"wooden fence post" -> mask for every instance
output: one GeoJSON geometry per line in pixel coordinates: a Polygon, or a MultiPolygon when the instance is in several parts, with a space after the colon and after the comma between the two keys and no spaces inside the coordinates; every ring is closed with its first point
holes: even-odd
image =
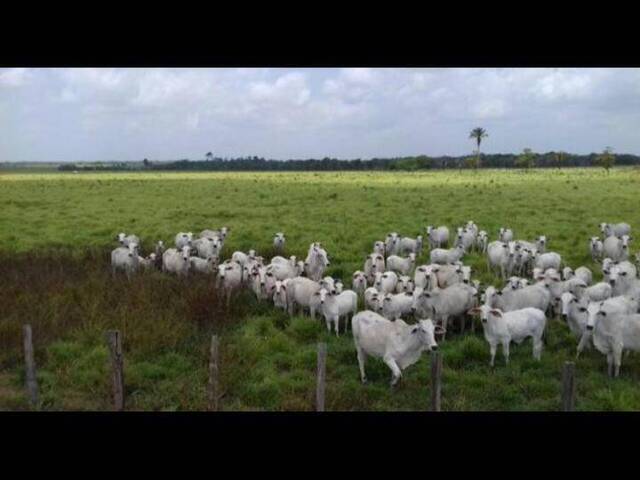
{"type": "Polygon", "coordinates": [[[124,392],[123,354],[122,350],[121,333],[117,330],[112,330],[107,332],[107,338],[110,354],[112,367],[113,389],[113,394],[114,408],[117,412],[125,410],[124,392]]]}
{"type": "Polygon", "coordinates": [[[325,412],[325,389],[326,367],[326,354],[327,352],[325,343],[318,343],[317,360],[317,377],[316,400],[316,411],[321,412],[325,412]]]}
{"type": "Polygon", "coordinates": [[[32,407],[37,408],[38,404],[39,390],[36,375],[36,371],[32,338],[32,331],[30,323],[23,325],[24,350],[26,371],[26,386],[32,407]]]}
{"type": "Polygon", "coordinates": [[[219,411],[219,341],[217,335],[213,335],[211,341],[210,353],[209,372],[208,399],[208,407],[209,411],[219,411]]]}
{"type": "Polygon", "coordinates": [[[575,382],[575,362],[564,362],[562,380],[562,408],[565,412],[574,410],[575,406],[576,387],[575,382]]]}
{"type": "Polygon", "coordinates": [[[435,412],[441,412],[441,384],[442,362],[442,355],[440,351],[431,352],[431,410],[435,412]]]}

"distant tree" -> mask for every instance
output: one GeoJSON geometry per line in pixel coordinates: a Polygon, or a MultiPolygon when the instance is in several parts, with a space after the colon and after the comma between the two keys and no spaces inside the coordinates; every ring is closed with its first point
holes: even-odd
{"type": "Polygon", "coordinates": [[[477,156],[469,156],[465,158],[464,163],[465,167],[471,169],[477,170],[479,161],[477,156]]]}
{"type": "Polygon", "coordinates": [[[561,151],[559,152],[554,152],[553,156],[553,160],[556,167],[559,169],[565,164],[567,156],[565,152],[561,151]]]}
{"type": "Polygon", "coordinates": [[[615,163],[615,157],[613,153],[613,149],[610,147],[606,147],[603,152],[603,153],[599,155],[596,159],[596,163],[603,168],[604,168],[608,175],[610,169],[615,163]]]}
{"type": "Polygon", "coordinates": [[[207,152],[205,156],[208,161],[211,161],[213,159],[213,155],[212,152],[207,152]]]}
{"type": "Polygon", "coordinates": [[[148,159],[146,158],[143,160],[143,164],[145,168],[148,168],[150,165],[150,163],[148,159]]]}
{"type": "Polygon", "coordinates": [[[473,129],[470,133],[469,138],[476,140],[477,146],[477,166],[476,168],[480,167],[480,148],[482,139],[488,137],[488,134],[484,128],[478,127],[473,129]]]}
{"type": "Polygon", "coordinates": [[[524,148],[523,153],[518,156],[515,163],[519,167],[525,170],[529,170],[531,168],[535,165],[535,155],[530,148],[524,148]]]}

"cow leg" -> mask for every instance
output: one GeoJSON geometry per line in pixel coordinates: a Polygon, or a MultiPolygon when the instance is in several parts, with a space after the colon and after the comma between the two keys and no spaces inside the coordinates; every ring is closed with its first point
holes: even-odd
{"type": "Polygon", "coordinates": [[[494,367],[495,358],[497,349],[497,344],[495,343],[491,343],[490,346],[490,356],[491,354],[490,365],[492,367],[494,367]]]}
{"type": "Polygon", "coordinates": [[[541,357],[542,347],[543,349],[543,343],[541,338],[537,338],[539,339],[533,339],[533,355],[536,360],[540,361],[541,357]]]}
{"type": "Polygon", "coordinates": [[[610,377],[614,376],[613,375],[613,362],[614,364],[613,354],[614,353],[611,352],[607,353],[608,375],[610,377]]]}
{"type": "Polygon", "coordinates": [[[442,336],[442,341],[444,342],[446,336],[448,324],[448,316],[443,316],[442,319],[442,326],[444,330],[444,332],[442,336]]]}
{"type": "Polygon", "coordinates": [[[463,313],[460,318],[461,324],[461,331],[460,329],[461,334],[464,334],[465,328],[465,316],[463,313]]]}
{"type": "Polygon", "coordinates": [[[361,380],[361,381],[364,385],[367,381],[365,370],[366,357],[366,353],[361,348],[357,347],[357,357],[359,365],[361,380]]]}
{"type": "Polygon", "coordinates": [[[614,373],[614,377],[618,377],[621,364],[622,352],[622,345],[615,345],[613,350],[614,360],[614,366],[615,370],[614,373]]]}
{"type": "Polygon", "coordinates": [[[509,361],[509,341],[503,341],[502,343],[502,347],[503,355],[505,358],[505,363],[508,367],[509,361]]]}
{"type": "Polygon", "coordinates": [[[396,385],[401,377],[401,371],[396,362],[393,358],[389,357],[385,357],[384,361],[387,366],[391,369],[393,374],[391,384],[392,387],[396,385]]]}

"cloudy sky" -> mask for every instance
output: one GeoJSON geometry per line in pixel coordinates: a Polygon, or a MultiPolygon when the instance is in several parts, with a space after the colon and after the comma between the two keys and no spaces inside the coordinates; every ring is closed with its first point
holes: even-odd
{"type": "Polygon", "coordinates": [[[9,69],[0,69],[0,161],[77,161],[203,158],[207,151],[226,157],[255,155],[279,159],[321,157],[362,158],[414,155],[462,155],[471,153],[475,145],[467,137],[472,127],[483,126],[489,133],[482,150],[491,153],[522,151],[526,146],[540,152],[555,150],[588,153],[612,146],[616,152],[640,154],[640,69],[301,69],[9,69]]]}

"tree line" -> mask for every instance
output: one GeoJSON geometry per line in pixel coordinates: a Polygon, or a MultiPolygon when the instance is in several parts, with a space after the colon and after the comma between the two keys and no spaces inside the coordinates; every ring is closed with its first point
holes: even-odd
{"type": "Polygon", "coordinates": [[[364,171],[368,170],[397,171],[411,171],[437,169],[459,169],[500,168],[513,169],[581,167],[599,166],[607,169],[614,165],[640,165],[640,156],[629,154],[613,154],[609,148],[604,152],[581,155],[558,152],[536,153],[526,148],[521,154],[477,154],[470,156],[446,156],[432,157],[424,155],[403,157],[342,160],[335,158],[275,160],[254,156],[235,158],[225,158],[208,155],[206,160],[151,161],[147,159],[140,162],[102,162],[87,164],[64,163],[58,166],[59,171],[247,171],[364,171]]]}

